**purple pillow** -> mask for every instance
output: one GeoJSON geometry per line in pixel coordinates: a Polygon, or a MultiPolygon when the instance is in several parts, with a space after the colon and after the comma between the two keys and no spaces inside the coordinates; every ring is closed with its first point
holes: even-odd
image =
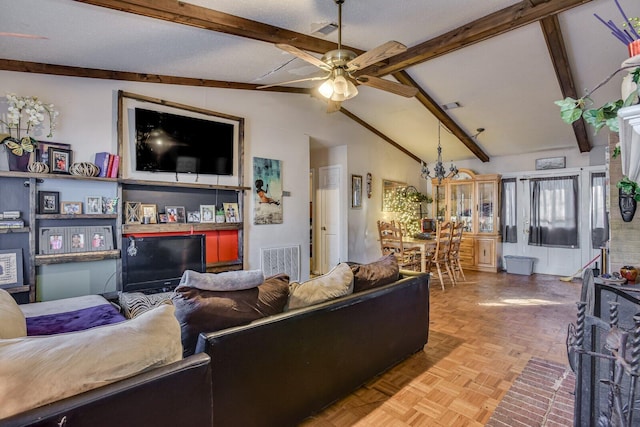
{"type": "Polygon", "coordinates": [[[354,275],[354,293],[382,286],[399,280],[399,269],[396,257],[392,254],[380,258],[380,259],[374,262],[367,264],[352,264],[351,268],[354,275]]]}

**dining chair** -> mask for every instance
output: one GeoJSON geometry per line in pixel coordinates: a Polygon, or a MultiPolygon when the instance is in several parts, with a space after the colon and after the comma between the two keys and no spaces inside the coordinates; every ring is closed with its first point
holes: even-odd
{"type": "Polygon", "coordinates": [[[458,222],[454,223],[452,227],[452,234],[450,247],[449,254],[449,264],[456,282],[458,282],[461,276],[463,281],[467,281],[466,280],[462,266],[460,262],[460,248],[463,237],[464,222],[458,222]]]}
{"type": "Polygon", "coordinates": [[[451,222],[441,222],[438,223],[436,235],[437,237],[437,241],[432,263],[436,268],[437,274],[443,291],[445,289],[443,275],[443,270],[445,270],[448,277],[454,287],[456,282],[450,266],[449,256],[452,239],[452,226],[451,222]]]}
{"type": "Polygon", "coordinates": [[[393,221],[381,221],[377,221],[382,254],[384,256],[392,254],[397,258],[399,268],[409,270],[420,271],[420,252],[419,248],[405,248],[403,241],[403,231],[401,226],[393,221]]]}

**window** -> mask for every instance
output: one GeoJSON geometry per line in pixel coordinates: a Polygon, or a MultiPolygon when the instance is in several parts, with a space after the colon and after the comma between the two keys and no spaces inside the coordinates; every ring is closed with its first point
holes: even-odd
{"type": "Polygon", "coordinates": [[[579,247],[578,242],[578,177],[574,176],[561,177],[538,178],[530,180],[531,200],[531,222],[528,245],[555,247],[574,248],[579,247]]]}
{"type": "Polygon", "coordinates": [[[501,224],[502,241],[509,243],[517,243],[517,193],[516,178],[502,179],[501,224]]]}
{"type": "Polygon", "coordinates": [[[604,172],[591,174],[591,236],[592,248],[599,249],[604,245],[608,239],[609,231],[608,215],[606,209],[606,177],[604,172]]]}

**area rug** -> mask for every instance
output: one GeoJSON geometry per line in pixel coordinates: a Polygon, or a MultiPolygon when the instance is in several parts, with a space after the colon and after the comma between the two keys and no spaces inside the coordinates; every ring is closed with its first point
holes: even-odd
{"type": "Polygon", "coordinates": [[[492,427],[520,426],[524,427],[543,426],[547,427],[564,426],[573,426],[573,420],[575,376],[569,367],[541,359],[531,358],[527,363],[521,374],[516,379],[501,401],[486,425],[492,427]]]}

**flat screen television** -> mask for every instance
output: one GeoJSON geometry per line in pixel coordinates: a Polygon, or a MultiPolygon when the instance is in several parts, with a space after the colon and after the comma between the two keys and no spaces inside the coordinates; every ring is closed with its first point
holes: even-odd
{"type": "Polygon", "coordinates": [[[234,125],[229,123],[184,116],[139,108],[135,108],[136,154],[135,165],[136,171],[195,173],[200,174],[233,175],[234,149],[234,125]]]}
{"type": "Polygon", "coordinates": [[[205,272],[206,268],[205,243],[205,234],[190,235],[159,236],[147,237],[135,237],[131,236],[122,238],[122,264],[123,274],[122,291],[126,292],[139,291],[158,291],[171,290],[177,286],[185,270],[193,270],[199,272],[205,272]]]}

